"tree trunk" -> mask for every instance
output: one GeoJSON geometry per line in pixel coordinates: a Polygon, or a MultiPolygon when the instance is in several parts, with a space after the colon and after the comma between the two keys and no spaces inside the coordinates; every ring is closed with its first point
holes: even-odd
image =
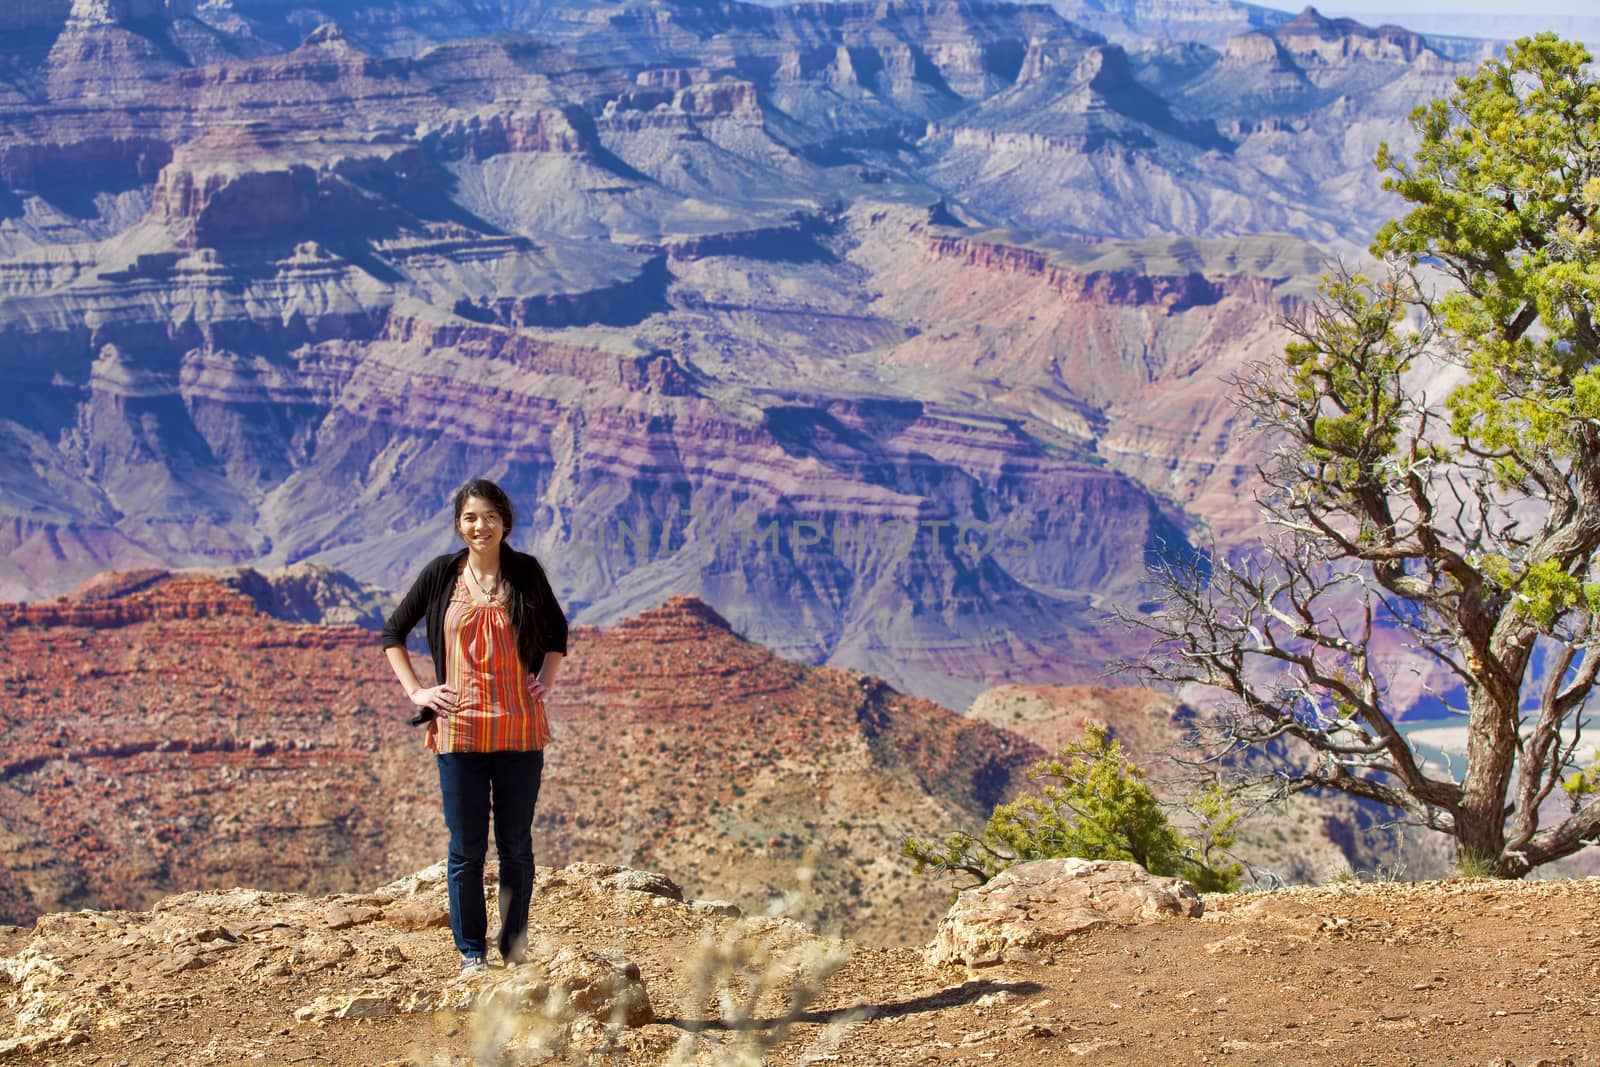
{"type": "Polygon", "coordinates": [[[1467,766],[1460,806],[1453,814],[1458,861],[1464,873],[1501,876],[1502,856],[1506,843],[1505,810],[1517,752],[1517,691],[1498,692],[1490,685],[1480,685],[1468,693],[1469,723],[1467,766]]]}
{"type": "Polygon", "coordinates": [[[1456,814],[1454,833],[1458,867],[1461,873],[1471,876],[1506,877],[1519,877],[1521,872],[1514,873],[1502,869],[1503,863],[1502,851],[1504,846],[1503,822],[1497,817],[1486,821],[1463,810],[1456,814]]]}

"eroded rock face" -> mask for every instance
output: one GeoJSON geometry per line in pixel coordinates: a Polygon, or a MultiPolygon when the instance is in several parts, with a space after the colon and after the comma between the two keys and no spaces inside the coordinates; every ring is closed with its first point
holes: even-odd
{"type": "Polygon", "coordinates": [[[931,963],[982,967],[1008,962],[1036,963],[1049,960],[1061,946],[1075,935],[1107,925],[1134,925],[1176,917],[1198,918],[1204,906],[1193,886],[1179,878],[1154,876],[1132,862],[1067,858],[1022,863],[1008,869],[985,885],[964,891],[940,926],[927,957],[931,963]]]}
{"type": "Polygon", "coordinates": [[[1206,519],[1221,540],[1232,540],[1257,517],[1242,505],[1261,442],[1252,425],[1238,417],[1229,380],[1253,362],[1274,360],[1285,342],[1278,322],[1298,310],[1305,286],[1291,280],[1315,271],[1322,251],[1280,235],[1219,243],[1202,240],[1149,241],[1133,246],[1060,242],[1019,246],[1006,234],[981,235],[907,215],[883,218],[854,253],[880,284],[884,303],[915,322],[941,325],[899,340],[881,356],[886,364],[930,374],[933,388],[960,394],[986,388],[992,398],[1093,447],[1111,466],[1169,495],[1206,519]],[[900,255],[897,221],[923,254],[900,255]]]}
{"type": "Polygon", "coordinates": [[[265,616],[289,622],[363,626],[377,630],[392,607],[391,599],[330,568],[304,563],[262,572],[251,568],[227,568],[177,572],[154,568],[104,573],[88,580],[68,595],[34,603],[0,603],[0,628],[77,626],[98,629],[113,629],[154,620],[204,619],[231,616],[265,616]]]}

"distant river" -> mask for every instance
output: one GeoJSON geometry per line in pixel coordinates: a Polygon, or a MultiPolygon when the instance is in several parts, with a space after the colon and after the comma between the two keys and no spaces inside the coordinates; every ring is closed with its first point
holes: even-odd
{"type": "MultiPolygon", "coordinates": [[[[1430,719],[1399,723],[1399,730],[1432,767],[1447,767],[1458,781],[1464,770],[1467,747],[1468,728],[1463,718],[1453,717],[1449,719],[1430,719]]],[[[1600,724],[1590,724],[1585,731],[1583,746],[1578,755],[1579,765],[1586,765],[1600,758],[1600,724]]],[[[1573,732],[1569,729],[1562,731],[1565,740],[1569,743],[1573,732]]]]}

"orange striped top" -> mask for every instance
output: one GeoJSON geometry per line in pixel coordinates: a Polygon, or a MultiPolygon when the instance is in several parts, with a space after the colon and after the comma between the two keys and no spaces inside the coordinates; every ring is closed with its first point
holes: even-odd
{"type": "Polygon", "coordinates": [[[428,747],[438,753],[507,751],[526,751],[544,748],[551,736],[543,701],[528,692],[528,674],[517,653],[517,642],[502,595],[492,600],[475,597],[462,575],[453,587],[444,622],[446,646],[446,680],[457,690],[457,708],[442,719],[429,722],[428,747]]]}

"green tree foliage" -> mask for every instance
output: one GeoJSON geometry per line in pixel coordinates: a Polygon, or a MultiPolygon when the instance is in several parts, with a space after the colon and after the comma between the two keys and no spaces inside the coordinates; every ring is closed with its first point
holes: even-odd
{"type": "Polygon", "coordinates": [[[1462,864],[1513,877],[1600,840],[1595,769],[1585,767],[1585,710],[1600,667],[1600,342],[1592,315],[1600,300],[1600,88],[1583,47],[1545,35],[1521,42],[1412,116],[1421,143],[1409,162],[1383,148],[1376,161],[1410,211],[1381,228],[1372,250],[1389,265],[1378,281],[1342,273],[1325,280],[1320,301],[1295,323],[1285,362],[1244,383],[1244,403],[1282,445],[1264,473],[1263,507],[1280,534],[1248,558],[1218,560],[1210,571],[1167,574],[1169,600],[1160,618],[1139,620],[1161,638],[1147,668],[1162,679],[1215,685],[1235,697],[1228,743],[1275,746],[1285,789],[1331,787],[1404,810],[1455,839],[1462,864]],[[1420,760],[1397,729],[1392,682],[1399,671],[1420,669],[1456,701],[1469,731],[1465,767],[1443,768],[1420,760]],[[1417,658],[1397,668],[1374,655],[1375,637],[1417,658]]]}
{"type": "Polygon", "coordinates": [[[1200,842],[1185,837],[1173,825],[1145,781],[1144,772],[1126,757],[1119,741],[1111,740],[1104,724],[1090,722],[1083,741],[1066,747],[1057,758],[1036,763],[1027,774],[1038,790],[996,807],[979,835],[958,831],[939,843],[907,837],[901,849],[918,871],[957,872],[974,879],[967,886],[982,884],[1016,862],[1069,857],[1135,861],[1153,874],[1182,876],[1203,891],[1230,891],[1238,886],[1240,869],[1219,859],[1233,843],[1236,813],[1218,786],[1205,791],[1194,806],[1203,816],[1200,842]]]}

